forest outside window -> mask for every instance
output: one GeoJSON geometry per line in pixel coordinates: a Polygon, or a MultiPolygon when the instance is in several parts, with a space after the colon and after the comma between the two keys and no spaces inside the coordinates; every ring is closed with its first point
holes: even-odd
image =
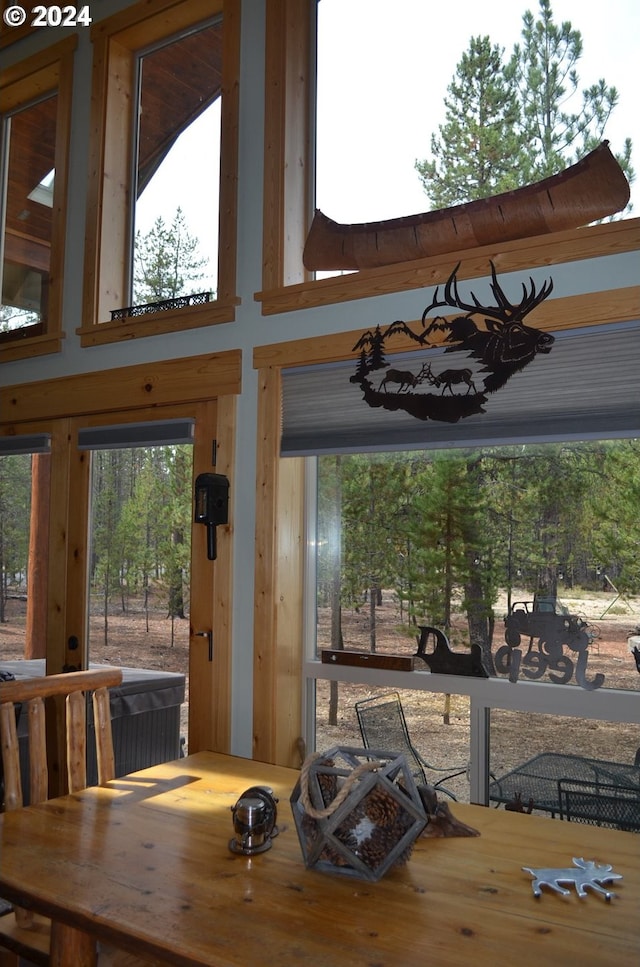
{"type": "Polygon", "coordinates": [[[157,0],[151,4],[137,5],[94,27],[93,38],[97,54],[94,78],[94,102],[103,114],[92,147],[96,180],[90,187],[84,325],[79,331],[84,345],[232,321],[235,309],[236,156],[238,39],[235,0],[213,2],[157,0]]]}
{"type": "MultiPolygon", "coordinates": [[[[640,671],[629,643],[640,630],[640,573],[638,559],[637,487],[640,470],[640,450],[637,438],[397,453],[324,455],[317,458],[315,647],[309,652],[312,662],[325,655],[312,684],[317,748],[360,741],[354,703],[372,693],[402,686],[403,704],[418,746],[431,739],[427,758],[446,763],[472,759],[474,721],[471,695],[491,710],[491,771],[501,774],[517,766],[531,749],[632,763],[640,741],[637,720],[618,715],[640,689],[640,671]],[[375,680],[361,677],[361,655],[405,659],[426,676],[381,670],[375,680]],[[579,712],[565,719],[571,698],[573,692],[579,712]]],[[[466,796],[463,776],[456,787],[457,795],[466,796]]]]}
{"type": "Polygon", "coordinates": [[[1,243],[0,359],[6,360],[56,351],[60,348],[61,322],[61,287],[64,238],[69,99],[70,95],[72,40],[3,73],[0,84],[2,104],[2,193],[4,198],[1,243]]]}

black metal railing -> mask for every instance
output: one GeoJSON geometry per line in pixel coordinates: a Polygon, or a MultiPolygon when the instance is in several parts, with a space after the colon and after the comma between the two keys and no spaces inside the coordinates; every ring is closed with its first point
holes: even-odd
{"type": "Polygon", "coordinates": [[[128,319],[158,312],[184,308],[195,305],[206,304],[214,299],[214,292],[203,292],[149,303],[112,310],[110,314],[112,321],[128,319]]]}

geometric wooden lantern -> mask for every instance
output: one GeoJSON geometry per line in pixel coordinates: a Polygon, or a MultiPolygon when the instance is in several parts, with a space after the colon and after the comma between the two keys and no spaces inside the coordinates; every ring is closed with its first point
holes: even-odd
{"type": "Polygon", "coordinates": [[[305,865],[318,871],[376,881],[394,865],[405,863],[409,858],[415,841],[427,824],[427,817],[405,756],[376,750],[335,746],[327,752],[314,754],[306,760],[290,800],[305,865]]]}

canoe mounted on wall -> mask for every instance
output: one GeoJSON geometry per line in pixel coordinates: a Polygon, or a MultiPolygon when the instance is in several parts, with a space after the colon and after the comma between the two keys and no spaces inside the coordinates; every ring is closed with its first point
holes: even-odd
{"type": "Polygon", "coordinates": [[[359,270],[560,231],[577,228],[621,211],[628,203],[630,195],[629,182],[605,141],[578,162],[555,175],[522,188],[445,209],[388,220],[367,223],[339,224],[317,209],[304,248],[303,263],[311,271],[359,270]]]}

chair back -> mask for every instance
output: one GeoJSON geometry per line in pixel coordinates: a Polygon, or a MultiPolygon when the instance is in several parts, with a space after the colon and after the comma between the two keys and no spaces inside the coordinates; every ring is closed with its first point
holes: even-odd
{"type": "Polygon", "coordinates": [[[394,692],[354,703],[364,747],[380,751],[400,753],[404,755],[414,778],[420,784],[427,784],[425,772],[417,752],[411,741],[399,694],[394,692]]]}
{"type": "Polygon", "coordinates": [[[624,830],[640,832],[640,787],[623,786],[607,783],[560,779],[558,783],[558,787],[561,819],[624,830]]]}
{"type": "Polygon", "coordinates": [[[57,696],[65,697],[65,736],[68,792],[76,792],[86,787],[86,693],[93,693],[93,703],[98,781],[101,784],[115,777],[115,767],[108,688],[122,683],[121,669],[113,668],[66,673],[31,679],[0,682],[0,740],[4,773],[4,807],[6,811],[20,808],[24,805],[21,775],[19,745],[16,722],[18,709],[28,720],[30,803],[44,802],[49,796],[45,700],[57,696]]]}

